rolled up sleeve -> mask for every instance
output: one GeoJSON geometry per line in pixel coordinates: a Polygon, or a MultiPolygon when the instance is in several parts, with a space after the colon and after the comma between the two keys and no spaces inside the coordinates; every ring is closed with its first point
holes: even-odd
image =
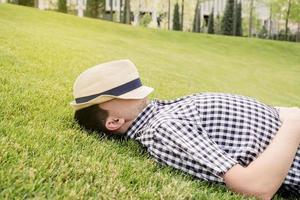
{"type": "Polygon", "coordinates": [[[238,162],[232,158],[225,152],[213,141],[209,138],[206,132],[203,128],[201,130],[197,125],[197,128],[191,124],[185,124],[175,120],[173,121],[168,121],[160,124],[154,136],[154,142],[151,148],[148,149],[151,155],[158,161],[186,172],[201,179],[216,182],[223,182],[222,175],[225,173],[238,162]]]}

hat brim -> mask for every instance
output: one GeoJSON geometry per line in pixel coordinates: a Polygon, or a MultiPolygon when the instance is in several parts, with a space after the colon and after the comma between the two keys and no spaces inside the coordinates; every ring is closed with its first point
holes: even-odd
{"type": "Polygon", "coordinates": [[[79,110],[93,105],[103,103],[113,99],[142,99],[148,96],[154,89],[150,87],[146,86],[142,86],[138,88],[119,96],[107,95],[102,95],[87,102],[78,104],[74,101],[73,100],[70,104],[73,108],[75,110],[79,110]]]}

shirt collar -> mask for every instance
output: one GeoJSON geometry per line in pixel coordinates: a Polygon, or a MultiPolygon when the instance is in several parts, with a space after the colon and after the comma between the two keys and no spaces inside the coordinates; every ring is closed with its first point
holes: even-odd
{"type": "Polygon", "coordinates": [[[138,137],[143,131],[143,127],[148,123],[149,119],[153,117],[156,109],[156,100],[154,100],[149,103],[137,117],[130,126],[126,133],[126,136],[132,139],[134,139],[138,137]]]}

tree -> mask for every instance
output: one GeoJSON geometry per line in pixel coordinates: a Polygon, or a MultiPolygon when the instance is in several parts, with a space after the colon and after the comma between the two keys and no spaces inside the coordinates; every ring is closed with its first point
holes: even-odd
{"type": "Polygon", "coordinates": [[[126,24],[130,24],[131,22],[131,13],[130,4],[130,0],[125,0],[124,10],[123,23],[126,24]]]}
{"type": "Polygon", "coordinates": [[[259,33],[258,32],[258,37],[264,39],[266,39],[268,37],[268,33],[267,29],[265,25],[263,25],[259,33]]]}
{"type": "Polygon", "coordinates": [[[34,0],[19,0],[17,1],[18,5],[29,6],[30,7],[34,7],[34,3],[35,5],[34,0]]]}
{"type": "Polygon", "coordinates": [[[252,33],[253,23],[253,14],[254,0],[251,0],[250,3],[250,7],[249,22],[249,32],[248,36],[251,37],[252,37],[252,33]]]}
{"type": "Polygon", "coordinates": [[[237,0],[234,0],[234,4],[233,19],[233,35],[236,35],[237,21],[237,0]]]}
{"type": "Polygon", "coordinates": [[[291,12],[290,17],[293,22],[296,22],[298,27],[297,28],[296,38],[296,42],[300,42],[300,1],[295,1],[297,0],[293,1],[293,6],[291,8],[291,12]]]}
{"type": "Polygon", "coordinates": [[[173,21],[173,30],[181,30],[180,17],[179,11],[179,7],[178,3],[176,3],[174,8],[173,21]]]}
{"type": "Polygon", "coordinates": [[[113,21],[113,0],[109,0],[110,10],[110,20],[113,21]]]}
{"type": "Polygon", "coordinates": [[[269,23],[268,38],[271,39],[272,37],[272,22],[273,24],[272,19],[273,13],[272,6],[273,6],[271,2],[269,5],[270,8],[269,13],[270,11],[269,16],[269,23]]]}
{"type": "Polygon", "coordinates": [[[210,34],[214,34],[215,33],[214,28],[214,10],[213,8],[209,16],[208,27],[208,33],[210,34]]]}
{"type": "Polygon", "coordinates": [[[120,0],[119,11],[120,11],[119,15],[120,13],[119,18],[119,22],[120,22],[124,21],[122,19],[122,12],[123,0],[120,0]]]}
{"type": "Polygon", "coordinates": [[[66,0],[59,0],[58,3],[58,11],[60,12],[67,13],[67,4],[66,0]]]}
{"type": "Polygon", "coordinates": [[[243,3],[239,2],[236,7],[236,30],[235,35],[237,36],[241,36],[243,35],[242,24],[242,4],[243,3]]]}
{"type": "Polygon", "coordinates": [[[195,11],[193,25],[193,32],[200,32],[201,22],[201,10],[199,0],[197,0],[196,6],[195,9],[195,11]]]}
{"type": "Polygon", "coordinates": [[[170,25],[171,21],[170,23],[170,16],[171,18],[170,14],[171,16],[170,10],[171,12],[171,0],[168,0],[168,30],[170,30],[170,25]]]}
{"type": "Polygon", "coordinates": [[[292,4],[291,0],[288,0],[288,5],[286,14],[285,27],[285,40],[288,40],[288,26],[290,14],[291,6],[291,2],[292,4]]]}
{"type": "Polygon", "coordinates": [[[222,17],[221,28],[222,34],[227,35],[232,35],[233,33],[233,21],[234,5],[234,0],[227,0],[226,6],[225,9],[223,19],[222,17]]]}
{"type": "Polygon", "coordinates": [[[277,16],[277,18],[281,19],[283,18],[285,22],[285,26],[283,34],[283,38],[286,40],[288,40],[289,27],[289,21],[292,20],[297,19],[297,17],[296,16],[299,15],[297,8],[300,5],[299,0],[274,0],[273,7],[273,9],[277,16]],[[296,10],[296,15],[295,15],[295,11],[293,10],[296,10]]]}
{"type": "Polygon", "coordinates": [[[145,27],[147,27],[151,21],[152,19],[151,15],[148,13],[147,13],[144,15],[143,16],[139,22],[139,25],[145,27]]]}
{"type": "Polygon", "coordinates": [[[274,8],[276,1],[277,0],[264,0],[264,2],[269,9],[269,16],[268,21],[269,23],[267,28],[266,26],[268,33],[268,39],[272,39],[273,37],[272,28],[273,30],[273,23],[275,22],[274,20],[276,12],[273,11],[277,9],[274,9],[274,8]]]}
{"type": "Polygon", "coordinates": [[[104,1],[102,0],[87,0],[86,8],[86,12],[85,15],[89,17],[96,18],[100,17],[99,16],[99,10],[103,5],[104,7],[104,1]]]}
{"type": "Polygon", "coordinates": [[[183,30],[184,22],[184,0],[182,0],[181,9],[181,30],[183,30]]]}

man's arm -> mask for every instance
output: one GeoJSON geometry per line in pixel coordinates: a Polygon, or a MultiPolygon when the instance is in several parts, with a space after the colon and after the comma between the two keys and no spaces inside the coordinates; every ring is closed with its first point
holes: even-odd
{"type": "Polygon", "coordinates": [[[275,136],[271,143],[261,155],[246,167],[242,167],[241,165],[236,165],[224,174],[224,180],[227,186],[234,191],[245,195],[254,196],[264,199],[271,199],[283,182],[291,166],[300,142],[300,110],[293,108],[282,108],[280,111],[280,116],[283,123],[278,132],[275,136]]]}

